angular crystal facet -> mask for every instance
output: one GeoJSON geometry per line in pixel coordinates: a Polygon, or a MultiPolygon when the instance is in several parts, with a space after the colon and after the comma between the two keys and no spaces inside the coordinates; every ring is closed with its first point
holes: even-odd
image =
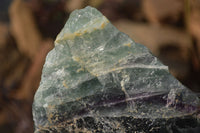
{"type": "Polygon", "coordinates": [[[50,51],[46,59],[43,69],[41,82],[34,98],[33,111],[33,115],[35,126],[35,132],[43,132],[47,131],[54,132],[117,132],[121,133],[128,132],[183,132],[192,129],[198,130],[199,124],[197,115],[199,106],[199,101],[198,97],[173,77],[168,71],[168,67],[162,64],[156,57],[152,55],[146,47],[135,42],[125,34],[116,29],[109,21],[106,17],[102,15],[99,11],[91,7],[87,7],[80,10],[75,10],[70,16],[61,32],[57,37],[54,50],[50,51]]]}

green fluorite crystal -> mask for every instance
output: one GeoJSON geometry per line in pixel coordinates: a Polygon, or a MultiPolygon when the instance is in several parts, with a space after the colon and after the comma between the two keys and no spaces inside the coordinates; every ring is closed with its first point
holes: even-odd
{"type": "Polygon", "coordinates": [[[44,65],[41,82],[39,87],[35,95],[33,107],[33,114],[35,126],[35,132],[81,132],[117,132],[121,133],[126,132],[182,132],[197,128],[197,130],[199,125],[197,117],[199,102],[198,97],[179,82],[168,72],[168,68],[160,62],[157,58],[153,56],[145,46],[136,43],[125,34],[116,29],[99,11],[91,7],[87,7],[80,10],[75,10],[70,16],[63,29],[55,41],[55,48],[49,52],[44,65]]]}

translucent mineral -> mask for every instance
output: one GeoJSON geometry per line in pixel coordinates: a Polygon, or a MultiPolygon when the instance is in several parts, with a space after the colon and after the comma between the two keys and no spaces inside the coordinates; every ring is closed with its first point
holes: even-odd
{"type": "Polygon", "coordinates": [[[140,132],[182,132],[195,131],[199,130],[199,100],[197,96],[184,86],[169,73],[168,67],[164,65],[144,46],[135,42],[127,35],[119,31],[111,24],[107,18],[94,8],[90,7],[72,12],[67,22],[55,41],[55,48],[48,53],[43,69],[40,85],[34,97],[33,110],[33,116],[35,127],[35,133],[52,132],[64,133],[71,132],[98,132],[109,133],[114,132],[118,133],[131,132],[139,133],[140,132]]]}

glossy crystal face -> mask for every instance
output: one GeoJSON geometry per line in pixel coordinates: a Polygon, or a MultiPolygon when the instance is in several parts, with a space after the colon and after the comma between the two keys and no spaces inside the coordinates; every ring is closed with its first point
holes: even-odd
{"type": "Polygon", "coordinates": [[[55,41],[55,48],[49,52],[44,65],[40,85],[35,95],[33,107],[33,114],[35,125],[35,132],[49,131],[56,132],[68,132],[73,131],[94,132],[99,130],[103,132],[121,132],[128,131],[129,128],[136,131],[145,131],[166,129],[166,131],[176,125],[176,118],[181,120],[187,117],[196,120],[196,116],[194,114],[198,111],[199,101],[198,97],[173,77],[168,71],[168,67],[162,64],[156,57],[152,55],[146,47],[135,42],[125,34],[116,29],[109,21],[106,17],[102,15],[99,11],[91,7],[87,7],[80,10],[75,10],[70,16],[64,27],[55,41]],[[149,128],[140,129],[142,126],[145,126],[149,128]],[[141,124],[136,125],[139,120],[141,124]]]}

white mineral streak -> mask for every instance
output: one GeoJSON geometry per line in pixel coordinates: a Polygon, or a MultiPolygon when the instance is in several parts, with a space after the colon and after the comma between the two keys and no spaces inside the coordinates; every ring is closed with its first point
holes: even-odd
{"type": "MultiPolygon", "coordinates": [[[[121,84],[121,88],[125,95],[125,100],[122,101],[125,102],[128,104],[129,107],[128,110],[130,112],[135,109],[136,111],[136,107],[134,102],[132,98],[131,100],[131,98],[126,90],[125,85],[126,84],[130,82],[129,79],[130,81],[130,76],[123,73],[122,76],[123,78],[120,83],[121,84]]],[[[110,106],[112,106],[111,104],[110,106]]]]}
{"type": "Polygon", "coordinates": [[[129,69],[137,68],[152,69],[167,70],[168,70],[168,67],[166,66],[162,66],[150,65],[136,64],[134,65],[126,66],[122,67],[114,68],[107,71],[95,71],[95,70],[91,73],[95,73],[93,74],[96,75],[100,76],[105,74],[108,73],[115,71],[126,69],[127,69],[131,68],[129,69]]]}

